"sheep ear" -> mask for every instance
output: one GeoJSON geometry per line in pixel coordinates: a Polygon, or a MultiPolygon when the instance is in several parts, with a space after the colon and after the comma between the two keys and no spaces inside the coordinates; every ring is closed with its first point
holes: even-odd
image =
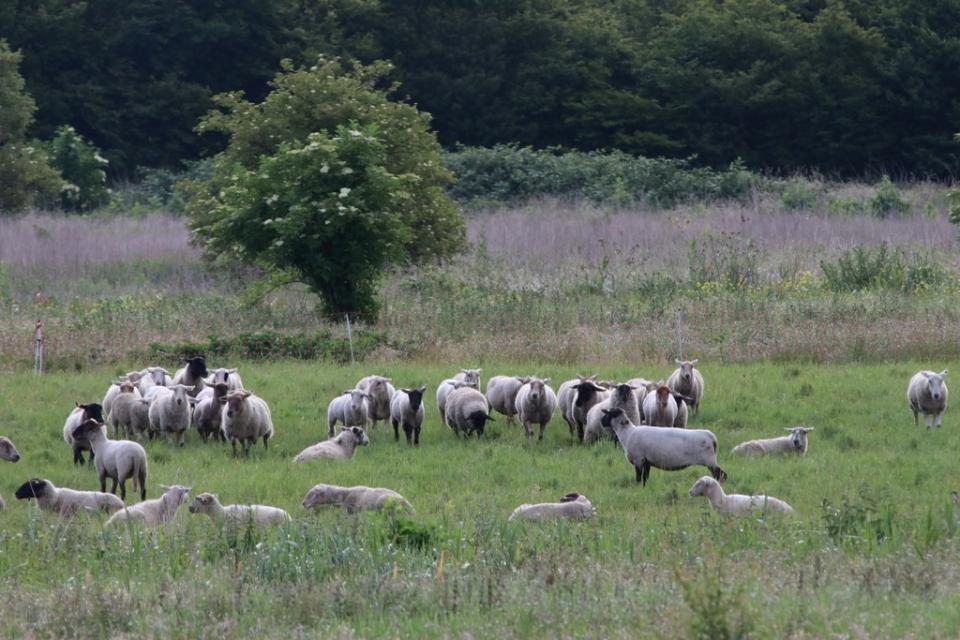
{"type": "Polygon", "coordinates": [[[941,371],[939,375],[942,377],[946,377],[948,373],[948,369],[943,369],[945,370],[941,371]]]}
{"type": "Polygon", "coordinates": [[[241,392],[242,397],[247,398],[251,396],[253,392],[245,390],[241,392]]]}
{"type": "Polygon", "coordinates": [[[546,384],[550,382],[551,378],[549,377],[542,379],[542,381],[545,385],[546,384]]]}
{"type": "Polygon", "coordinates": [[[392,382],[392,378],[384,378],[382,379],[386,382],[392,382]]]}
{"type": "Polygon", "coordinates": [[[691,361],[692,366],[693,365],[696,365],[698,362],[699,361],[698,358],[696,358],[691,361]]]}
{"type": "Polygon", "coordinates": [[[607,416],[611,415],[612,411],[605,409],[602,408],[601,410],[603,414],[607,415],[607,416]]]}
{"type": "Polygon", "coordinates": [[[804,433],[808,433],[813,431],[816,429],[812,427],[808,427],[803,429],[804,433]]]}
{"type": "Polygon", "coordinates": [[[675,358],[675,364],[680,365],[682,364],[682,361],[678,359],[675,358]]]}
{"type": "Polygon", "coordinates": [[[229,368],[231,369],[227,369],[227,373],[230,374],[236,373],[238,370],[238,368],[229,368]]]}
{"type": "Polygon", "coordinates": [[[427,385],[421,385],[418,389],[421,393],[425,392],[427,388],[427,385]]]}
{"type": "Polygon", "coordinates": [[[159,486],[161,490],[166,491],[170,489],[171,487],[167,485],[163,484],[160,484],[159,486]]]}

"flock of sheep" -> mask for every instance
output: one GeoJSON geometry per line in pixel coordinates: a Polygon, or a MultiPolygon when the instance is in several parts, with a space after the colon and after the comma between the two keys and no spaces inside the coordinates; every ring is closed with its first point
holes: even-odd
{"type": "MultiPolygon", "coordinates": [[[[40,508],[68,518],[81,510],[111,513],[107,525],[129,520],[154,525],[170,521],[189,497],[190,487],[161,485],[162,496],[147,501],[148,455],[138,440],[166,436],[171,443],[182,447],[191,425],[206,440],[230,441],[235,456],[238,442],[245,456],[259,439],[266,449],[275,429],[267,402],[245,389],[236,368],[208,371],[203,357],[193,357],[175,375],[156,365],[129,374],[110,385],[101,403],[79,404],[66,418],[63,434],[77,464],[84,464],[83,451],[89,452],[100,481],[100,492],[57,487],[47,479],[32,478],[17,489],[16,499],[36,499],[40,508]],[[125,507],[127,480],[140,494],[140,502],[125,507]],[[114,440],[108,436],[107,423],[113,427],[114,440]],[[106,479],[112,480],[111,493],[106,492],[106,479]]],[[[726,494],[720,484],[728,475],[718,466],[718,438],[709,430],[686,428],[690,416],[697,414],[704,395],[704,380],[694,361],[677,361],[678,367],[664,384],[638,377],[619,383],[597,380],[597,374],[564,381],[555,394],[547,378],[498,375],[491,378],[482,394],[480,369],[465,369],[437,386],[436,399],[441,421],[458,436],[482,435],[493,410],[505,415],[508,424],[520,423],[529,439],[538,425],[540,440],[557,409],[575,439],[587,444],[607,439],[621,447],[639,482],[645,485],[652,467],[671,472],[700,464],[711,472],[694,483],[688,495],[706,497],[716,511],[737,515],[793,512],[789,504],[771,496],[726,494]]],[[[419,445],[426,387],[395,389],[389,378],[372,374],[328,403],[328,439],[303,449],[292,461],[299,464],[313,459],[350,460],[358,447],[369,445],[368,431],[390,420],[397,442],[402,427],[408,444],[419,445]]],[[[306,495],[302,503],[306,509],[328,504],[352,512],[388,508],[413,509],[407,499],[390,489],[317,484],[306,495]]],[[[944,372],[920,371],[908,382],[907,399],[917,426],[922,412],[928,428],[939,427],[949,399],[944,372]]],[[[222,505],[215,494],[201,493],[188,505],[191,513],[204,513],[219,523],[281,524],[292,519],[285,510],[265,505],[222,505]]],[[[597,513],[587,497],[572,492],[554,503],[522,504],[509,519],[536,520],[564,518],[584,521],[597,513]]],[[[807,454],[809,427],[792,427],[786,436],[743,442],[732,449],[733,454],[807,454]]],[[[8,438],[0,436],[0,459],[17,462],[21,456],[8,438]]]]}

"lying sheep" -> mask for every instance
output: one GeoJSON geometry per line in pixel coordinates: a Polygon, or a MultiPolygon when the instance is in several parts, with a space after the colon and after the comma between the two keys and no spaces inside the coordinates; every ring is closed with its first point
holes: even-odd
{"type": "Polygon", "coordinates": [[[704,381],[701,372],[694,367],[699,360],[683,361],[678,359],[674,362],[680,366],[669,377],[666,384],[677,393],[687,397],[694,415],[698,414],[700,404],[704,391],[704,381]]]}
{"type": "Polygon", "coordinates": [[[509,517],[510,521],[518,520],[535,521],[565,519],[581,521],[596,517],[596,510],[586,497],[577,493],[570,493],[560,498],[560,502],[552,503],[523,504],[516,508],[509,517]]]}
{"type": "Polygon", "coordinates": [[[331,400],[328,406],[327,416],[328,424],[328,437],[333,437],[335,425],[340,422],[345,426],[357,426],[366,428],[368,424],[368,402],[371,396],[361,389],[352,389],[345,391],[339,396],[331,400]]]}
{"type": "Polygon", "coordinates": [[[146,483],[148,471],[146,450],[139,444],[128,440],[112,440],[107,437],[102,424],[94,420],[87,420],[74,431],[74,439],[89,442],[95,456],[94,463],[97,470],[102,491],[106,491],[106,478],[110,477],[113,481],[111,493],[115,494],[119,482],[121,499],[125,501],[125,484],[127,479],[132,479],[134,488],[139,484],[142,500],[146,499],[146,483]]]}
{"type": "Polygon", "coordinates": [[[104,423],[102,405],[95,403],[86,404],[82,405],[77,403],[76,407],[68,416],[64,424],[63,435],[64,440],[72,449],[75,464],[84,465],[85,461],[82,453],[84,450],[91,451],[91,460],[94,455],[91,450],[88,443],[84,442],[77,443],[74,439],[73,434],[76,428],[82,423],[91,419],[104,423]]]}
{"type": "Polygon", "coordinates": [[[15,493],[17,500],[36,499],[39,507],[43,510],[58,513],[60,517],[72,517],[78,510],[101,511],[112,514],[122,509],[124,505],[120,498],[107,493],[91,491],[81,491],[65,488],[58,488],[49,480],[34,478],[21,485],[15,493]]]}
{"type": "Polygon", "coordinates": [[[807,434],[815,429],[813,428],[801,427],[785,428],[791,435],[774,438],[753,440],[742,443],[733,448],[732,453],[736,454],[759,455],[794,454],[802,457],[806,454],[808,446],[807,434]]]}
{"type": "Polygon", "coordinates": [[[215,494],[203,493],[196,497],[188,509],[192,514],[202,513],[207,514],[217,525],[239,525],[254,524],[263,526],[268,525],[284,524],[291,521],[291,517],[285,510],[275,507],[260,505],[242,505],[238,504],[225,506],[220,503],[218,498],[215,494]]]}
{"type": "Polygon", "coordinates": [[[206,367],[205,357],[201,356],[196,356],[188,359],[184,359],[185,366],[178,370],[173,377],[172,384],[167,386],[184,385],[189,387],[188,395],[194,397],[205,387],[207,378],[209,373],[206,367]]]}
{"type": "Polygon", "coordinates": [[[638,400],[635,387],[627,382],[616,386],[612,391],[611,395],[602,401],[594,405],[587,413],[583,442],[588,445],[605,437],[613,439],[614,435],[612,430],[603,428],[601,421],[603,416],[602,411],[617,408],[623,409],[633,424],[641,424],[641,419],[638,400]]]}
{"type": "Polygon", "coordinates": [[[557,406],[557,398],[551,387],[547,384],[551,378],[539,379],[534,377],[522,385],[516,396],[515,404],[517,413],[524,429],[525,435],[529,438],[532,434],[530,426],[533,422],[539,424],[539,435],[538,440],[542,441],[546,425],[550,421],[557,406]]]}
{"type": "Polygon", "coordinates": [[[557,392],[558,400],[558,404],[562,418],[567,424],[572,437],[576,432],[576,424],[573,417],[573,404],[577,391],[575,386],[586,381],[594,381],[599,374],[594,374],[591,376],[579,376],[575,379],[565,381],[560,386],[557,392]]]}
{"type": "Polygon", "coordinates": [[[149,389],[155,386],[166,387],[172,385],[172,378],[170,373],[162,367],[156,366],[152,366],[144,369],[139,372],[141,376],[139,383],[139,391],[143,397],[147,397],[147,393],[149,389]]]}
{"type": "Polygon", "coordinates": [[[574,385],[575,394],[573,400],[571,413],[576,427],[578,440],[583,442],[585,435],[585,430],[587,415],[592,407],[608,398],[612,393],[607,387],[591,380],[588,380],[574,385]]]}
{"type": "Polygon", "coordinates": [[[481,387],[480,369],[463,369],[452,378],[444,380],[438,385],[436,397],[437,401],[438,409],[441,419],[441,423],[445,426],[450,426],[446,420],[446,399],[450,393],[460,386],[464,386],[473,388],[479,391],[481,387]]]}
{"type": "Polygon", "coordinates": [[[489,414],[489,408],[485,396],[473,387],[462,386],[466,383],[454,382],[455,387],[446,399],[445,406],[445,422],[459,438],[462,430],[468,437],[471,432],[476,432],[478,437],[483,435],[486,422],[495,420],[489,414]]]}
{"type": "Polygon", "coordinates": [[[920,413],[924,414],[926,424],[928,429],[941,426],[943,415],[947,408],[948,396],[948,389],[943,379],[949,371],[945,369],[938,374],[931,371],[920,371],[911,378],[908,386],[907,395],[908,402],[915,418],[915,427],[919,427],[918,417],[920,413]]]}
{"type": "Polygon", "coordinates": [[[792,513],[793,509],[789,504],[776,498],[763,495],[726,494],[718,482],[710,476],[704,476],[695,482],[689,491],[690,497],[706,496],[714,509],[719,512],[733,515],[746,516],[753,515],[757,513],[792,513]]]}
{"type": "Polygon", "coordinates": [[[514,417],[517,412],[515,404],[517,394],[522,386],[531,379],[514,376],[497,375],[490,378],[487,385],[486,397],[491,408],[506,416],[508,425],[514,425],[514,417]]]}
{"type": "Polygon", "coordinates": [[[335,437],[308,447],[301,452],[293,459],[293,463],[300,463],[315,459],[322,459],[345,460],[353,458],[357,446],[369,446],[369,439],[362,427],[341,427],[341,433],[335,437]]]}
{"type": "MultiPolygon", "coordinates": [[[[0,459],[7,460],[14,463],[18,462],[20,459],[20,455],[12,442],[9,438],[0,435],[0,459]]],[[[5,502],[0,495],[0,511],[5,510],[5,502]]]]}
{"type": "Polygon", "coordinates": [[[191,488],[177,485],[170,486],[160,485],[163,495],[159,498],[143,501],[135,504],[117,512],[106,521],[105,526],[111,526],[123,522],[131,522],[135,521],[154,526],[164,524],[172,520],[180,506],[186,502],[191,488]]]}
{"type": "Polygon", "coordinates": [[[211,436],[216,440],[224,440],[221,430],[221,424],[222,408],[221,399],[226,397],[230,391],[228,383],[218,382],[205,388],[198,396],[193,412],[193,421],[204,443],[211,436]]]}
{"type": "Polygon", "coordinates": [[[219,399],[222,406],[221,425],[222,436],[231,443],[233,453],[236,457],[236,442],[240,441],[244,455],[249,456],[251,447],[261,437],[266,451],[268,447],[268,440],[273,434],[274,430],[270,408],[264,400],[247,390],[237,390],[219,399]]]}
{"type": "Polygon", "coordinates": [[[104,414],[109,416],[112,411],[113,402],[116,397],[121,391],[120,387],[125,382],[131,383],[138,397],[140,397],[140,393],[138,387],[141,376],[140,372],[128,372],[124,378],[113,382],[107,390],[101,403],[104,414]]]}
{"type": "Polygon", "coordinates": [[[369,397],[367,401],[367,418],[368,422],[361,426],[375,427],[377,422],[382,420],[385,425],[391,414],[390,404],[395,393],[395,389],[391,383],[391,379],[376,375],[363,377],[354,387],[365,392],[369,397]]]}
{"type": "Polygon", "coordinates": [[[188,395],[192,387],[181,384],[175,384],[170,387],[155,387],[147,393],[151,396],[148,415],[151,432],[166,434],[171,443],[181,446],[185,445],[185,436],[190,424],[190,404],[188,395]]]}
{"type": "Polygon", "coordinates": [[[134,384],[128,381],[123,381],[115,387],[119,392],[113,397],[111,409],[107,411],[109,421],[113,426],[115,438],[122,434],[128,437],[133,433],[132,423],[134,418],[133,413],[135,405],[139,405],[142,399],[139,392],[134,384]]]}
{"type": "Polygon", "coordinates": [[[374,488],[363,486],[345,487],[327,484],[317,484],[308,491],[302,502],[304,508],[312,508],[320,506],[332,506],[341,507],[351,514],[366,510],[380,510],[384,508],[400,508],[413,512],[412,506],[403,496],[392,490],[384,488],[374,488]]]}
{"type": "Polygon", "coordinates": [[[226,384],[229,391],[242,390],[244,387],[237,368],[217,368],[211,372],[205,381],[206,385],[205,389],[220,384],[226,384]]]}
{"type": "Polygon", "coordinates": [[[424,417],[423,395],[426,389],[425,385],[415,389],[399,389],[392,398],[390,406],[390,415],[395,434],[395,440],[399,441],[399,428],[402,424],[408,445],[413,437],[413,444],[418,447],[421,429],[424,417]]]}
{"type": "Polygon", "coordinates": [[[717,440],[714,434],[707,430],[693,430],[664,427],[637,426],[632,423],[621,408],[604,411],[603,426],[614,429],[627,459],[636,468],[636,481],[646,485],[651,466],[668,471],[683,469],[692,465],[702,465],[708,468],[715,479],[722,481],[728,476],[717,464],[717,440]]]}

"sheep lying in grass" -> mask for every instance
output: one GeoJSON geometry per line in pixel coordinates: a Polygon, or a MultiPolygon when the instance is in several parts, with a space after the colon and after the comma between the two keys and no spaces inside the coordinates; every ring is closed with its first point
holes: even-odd
{"type": "Polygon", "coordinates": [[[99,403],[92,403],[82,405],[78,403],[75,408],[68,416],[64,424],[63,435],[64,441],[72,448],[74,464],[84,465],[85,461],[82,452],[85,451],[91,451],[91,460],[94,456],[88,442],[76,442],[73,436],[74,432],[78,426],[84,422],[91,419],[101,423],[104,422],[102,407],[99,403]]]}
{"type": "Polygon", "coordinates": [[[399,428],[402,424],[408,445],[412,442],[415,446],[419,446],[419,439],[424,416],[423,395],[426,389],[425,385],[415,389],[399,389],[394,395],[391,401],[391,421],[395,434],[395,440],[399,441],[399,428]]]}
{"type": "Polygon", "coordinates": [[[400,494],[392,490],[384,488],[374,488],[363,486],[345,487],[327,484],[317,484],[308,491],[302,502],[304,508],[312,508],[322,506],[332,506],[341,507],[351,514],[364,510],[399,509],[413,511],[411,504],[400,494]]]}
{"type": "Polygon", "coordinates": [[[368,424],[368,403],[371,395],[360,389],[353,389],[345,391],[339,396],[330,401],[327,412],[328,428],[328,437],[333,437],[334,429],[338,422],[346,426],[357,426],[366,428],[368,424]]]}
{"type": "Polygon", "coordinates": [[[391,383],[391,379],[382,376],[372,375],[361,379],[354,387],[365,392],[369,397],[367,401],[367,416],[368,424],[359,425],[372,428],[380,421],[386,422],[390,417],[391,413],[390,405],[396,391],[391,383]]]}
{"type": "Polygon", "coordinates": [[[469,436],[471,432],[476,432],[478,437],[483,435],[486,422],[495,420],[489,413],[489,408],[485,396],[476,389],[468,386],[463,386],[464,383],[455,382],[455,388],[446,399],[445,410],[445,422],[459,438],[461,431],[469,436]]]}
{"type": "Polygon", "coordinates": [[[596,517],[596,510],[586,497],[577,493],[571,493],[562,497],[559,502],[553,503],[523,504],[516,508],[509,517],[510,521],[518,520],[535,521],[565,519],[581,521],[596,517]]]}
{"type": "Polygon", "coordinates": [[[172,520],[180,506],[186,502],[191,488],[178,485],[169,486],[165,485],[159,485],[164,492],[161,497],[140,502],[121,510],[117,512],[108,519],[104,526],[111,526],[123,522],[139,522],[149,525],[159,525],[164,524],[172,520]]]}
{"type": "Polygon", "coordinates": [[[148,471],[146,450],[138,443],[127,440],[112,440],[107,437],[102,424],[94,420],[88,420],[80,425],[74,432],[74,439],[88,441],[95,455],[94,463],[97,470],[102,491],[106,491],[106,479],[110,477],[113,481],[111,493],[115,494],[119,482],[121,499],[125,501],[125,484],[127,479],[132,479],[134,488],[140,486],[141,500],[145,500],[147,491],[146,484],[148,471]]]}
{"type": "Polygon", "coordinates": [[[220,384],[226,384],[229,391],[242,390],[244,387],[237,368],[217,368],[210,373],[206,380],[206,385],[205,389],[220,384]]]}
{"type": "Polygon", "coordinates": [[[515,404],[517,413],[525,433],[528,438],[532,435],[531,424],[535,423],[539,424],[539,435],[538,440],[542,441],[546,427],[557,407],[557,398],[551,387],[547,384],[551,378],[541,379],[534,377],[523,384],[516,396],[515,404]]]}
{"type": "Polygon", "coordinates": [[[188,387],[188,395],[194,397],[203,390],[206,384],[206,379],[209,373],[206,367],[205,358],[200,355],[184,360],[185,366],[178,370],[173,377],[172,384],[167,386],[184,385],[188,387]]]}
{"type": "Polygon", "coordinates": [[[605,386],[590,380],[574,385],[575,394],[572,404],[571,414],[576,427],[578,440],[583,443],[588,413],[594,406],[605,400],[611,395],[611,391],[605,386]]]}
{"type": "Polygon", "coordinates": [[[567,423],[571,436],[574,436],[576,432],[576,424],[573,415],[573,405],[577,392],[576,385],[580,384],[587,381],[594,381],[599,374],[594,374],[591,376],[579,376],[575,379],[568,380],[562,383],[557,391],[558,405],[563,420],[567,423]]]}
{"type": "Polygon", "coordinates": [[[496,411],[506,416],[508,425],[514,425],[514,417],[517,413],[516,404],[516,396],[520,389],[529,379],[515,376],[498,375],[491,377],[488,381],[485,395],[492,410],[496,411]]]}
{"type": "Polygon", "coordinates": [[[357,446],[369,446],[369,439],[363,428],[357,426],[341,428],[341,433],[335,437],[311,446],[303,450],[293,459],[293,463],[300,463],[315,459],[347,460],[354,457],[357,446]]]}
{"type": "Polygon", "coordinates": [[[71,517],[80,510],[101,511],[112,514],[122,509],[124,505],[120,498],[107,493],[91,491],[81,491],[65,488],[58,488],[49,480],[34,478],[19,487],[15,494],[17,500],[37,499],[38,505],[42,510],[58,513],[60,517],[71,517]]]}
{"type": "Polygon", "coordinates": [[[202,513],[207,514],[217,525],[238,525],[255,524],[261,526],[283,524],[291,521],[291,517],[285,510],[275,507],[260,505],[222,505],[215,494],[203,493],[196,497],[188,509],[192,514],[202,513]]]}
{"type": "Polygon", "coordinates": [[[188,395],[192,387],[181,384],[176,384],[170,387],[155,387],[147,395],[151,396],[148,413],[151,432],[166,434],[169,441],[178,446],[185,446],[185,436],[190,424],[190,403],[188,395]]]}
{"type": "Polygon", "coordinates": [[[446,416],[446,401],[448,396],[457,388],[463,386],[472,388],[479,391],[481,387],[480,369],[463,369],[452,378],[443,380],[438,386],[436,394],[438,409],[441,419],[441,423],[446,426],[451,426],[447,423],[446,416]]]}
{"type": "Polygon", "coordinates": [[[814,430],[814,428],[800,427],[786,428],[791,434],[775,438],[753,440],[742,443],[733,448],[732,454],[760,455],[795,454],[802,457],[806,454],[808,446],[808,433],[814,430]]]}
{"type": "Polygon", "coordinates": [[[758,513],[792,513],[793,509],[789,504],[777,498],[761,495],[726,494],[718,482],[710,476],[704,476],[695,482],[689,491],[690,497],[706,496],[714,509],[721,513],[744,516],[754,515],[758,513]]]}
{"type": "Polygon", "coordinates": [[[591,407],[587,414],[583,443],[590,444],[599,440],[604,437],[613,439],[614,435],[612,430],[603,428],[601,422],[603,415],[602,411],[617,408],[623,409],[633,424],[640,424],[641,420],[638,400],[635,387],[627,382],[616,386],[607,398],[591,407]]]}
{"type": "MultiPolygon", "coordinates": [[[[0,459],[9,461],[15,463],[20,460],[20,455],[12,442],[9,438],[0,435],[0,459]]],[[[5,502],[0,495],[0,511],[5,510],[5,502]]]]}
{"type": "Polygon", "coordinates": [[[132,385],[137,397],[141,396],[138,385],[142,376],[139,372],[128,372],[124,378],[112,383],[106,392],[101,404],[105,415],[110,415],[112,411],[114,401],[118,394],[122,392],[121,385],[126,382],[132,385]]]}
{"type": "Polygon", "coordinates": [[[249,456],[251,447],[258,439],[262,439],[266,451],[268,447],[268,439],[273,436],[274,430],[270,408],[264,400],[247,390],[237,390],[219,399],[222,406],[221,427],[223,437],[230,442],[234,455],[236,455],[236,442],[240,442],[244,455],[249,456]]]}
{"type": "Polygon", "coordinates": [[[216,440],[224,440],[221,428],[222,405],[221,400],[229,394],[229,384],[221,382],[217,382],[211,386],[206,387],[198,396],[193,412],[193,421],[204,443],[211,436],[216,440]]]}
{"type": "Polygon", "coordinates": [[[908,403],[915,417],[915,427],[919,427],[919,414],[923,412],[927,428],[940,427],[943,415],[947,408],[948,396],[948,388],[943,379],[949,371],[945,369],[938,374],[931,371],[920,371],[910,379],[907,392],[908,403]]]}
{"type": "Polygon", "coordinates": [[[714,434],[707,430],[693,430],[664,427],[637,426],[632,423],[622,409],[604,410],[603,426],[614,429],[627,459],[636,468],[636,481],[646,485],[651,467],[669,471],[683,469],[693,465],[702,465],[708,468],[715,479],[722,481],[726,479],[726,474],[717,464],[717,440],[714,434]]]}
{"type": "Polygon", "coordinates": [[[689,403],[694,415],[698,415],[700,403],[704,392],[704,380],[700,371],[695,368],[699,360],[683,361],[678,359],[674,361],[680,366],[669,377],[666,384],[677,393],[690,399],[689,403]]]}

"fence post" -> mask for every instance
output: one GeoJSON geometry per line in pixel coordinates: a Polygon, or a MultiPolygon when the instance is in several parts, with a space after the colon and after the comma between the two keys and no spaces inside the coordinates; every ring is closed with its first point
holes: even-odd
{"type": "Polygon", "coordinates": [[[43,374],[44,347],[43,324],[42,320],[37,320],[35,324],[35,334],[34,338],[35,354],[34,368],[35,374],[39,376],[43,374]]]}
{"type": "Polygon", "coordinates": [[[683,361],[683,352],[682,323],[682,313],[680,308],[677,308],[677,330],[678,352],[678,359],[683,361]]]}
{"type": "Polygon", "coordinates": [[[351,325],[350,321],[349,314],[345,314],[346,320],[346,324],[350,351],[351,365],[355,364],[354,355],[354,349],[352,339],[352,334],[351,325]]]}

